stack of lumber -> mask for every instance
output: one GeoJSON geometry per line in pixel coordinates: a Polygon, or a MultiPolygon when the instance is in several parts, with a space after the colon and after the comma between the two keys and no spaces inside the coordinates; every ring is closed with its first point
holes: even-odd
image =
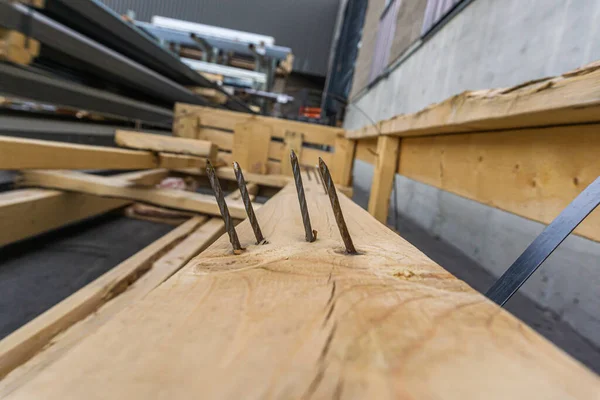
{"type": "MultiPolygon", "coordinates": [[[[387,218],[392,182],[395,173],[464,197],[546,224],[550,222],[586,187],[600,174],[600,61],[559,76],[524,83],[515,87],[462,93],[413,114],[400,115],[346,134],[347,138],[357,141],[356,159],[376,165],[369,205],[370,212],[382,222],[387,218]]],[[[579,227],[574,233],[596,241],[600,240],[600,211],[596,210],[579,227]]]]}
{"type": "MultiPolygon", "coordinates": [[[[67,330],[34,357],[26,341],[53,324],[49,321],[13,335],[0,344],[0,364],[8,374],[0,384],[0,393],[11,399],[120,398],[136,399],[163,398],[175,399],[344,398],[401,398],[494,399],[519,398],[560,399],[593,399],[600,393],[599,378],[509,314],[448,273],[340,193],[341,207],[360,255],[345,254],[328,198],[317,182],[305,180],[307,203],[319,239],[313,243],[305,242],[295,188],[289,184],[256,213],[269,244],[257,246],[247,220],[237,227],[245,252],[235,256],[225,235],[160,285],[167,272],[151,283],[140,281],[67,330]],[[119,301],[125,295],[135,299],[125,308],[119,301]]],[[[102,286],[93,286],[87,293],[87,299],[102,295],[102,286]]],[[[166,254],[175,257],[181,245],[193,242],[190,236],[166,254]]],[[[92,310],[102,302],[93,302],[92,310]]]]}

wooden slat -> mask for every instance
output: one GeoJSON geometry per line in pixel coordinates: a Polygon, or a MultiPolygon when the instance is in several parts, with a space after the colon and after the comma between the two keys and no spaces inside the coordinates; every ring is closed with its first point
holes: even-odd
{"type": "MultiPolygon", "coordinates": [[[[109,178],[90,175],[73,173],[68,171],[23,171],[22,176],[22,185],[29,186],[59,189],[90,194],[98,196],[133,200],[166,207],[217,216],[220,214],[215,198],[212,196],[179,190],[156,188],[147,188],[135,186],[117,178],[109,178]]],[[[228,207],[233,218],[244,219],[246,214],[242,202],[229,202],[228,207]]]]}
{"type": "Polygon", "coordinates": [[[166,282],[79,343],[77,347],[12,393],[12,399],[120,398],[135,399],[159,398],[184,399],[200,395],[203,399],[316,398],[395,399],[399,398],[490,399],[525,398],[554,399],[595,399],[600,390],[598,377],[512,316],[457,279],[342,195],[340,199],[348,226],[361,256],[344,255],[328,197],[307,181],[307,200],[314,228],[320,232],[315,243],[305,243],[295,189],[291,184],[256,213],[270,245],[255,246],[248,222],[238,225],[240,240],[247,249],[241,256],[232,255],[228,239],[223,237],[166,282]]]}
{"type": "Polygon", "coordinates": [[[304,141],[310,143],[334,146],[336,137],[344,135],[344,129],[308,123],[254,115],[243,113],[216,109],[180,103],[177,103],[175,107],[175,117],[177,121],[174,125],[174,134],[177,136],[183,136],[190,137],[183,134],[185,124],[184,120],[188,119],[192,120],[199,119],[201,125],[211,127],[230,130],[234,130],[236,124],[252,121],[257,121],[269,125],[273,131],[272,136],[283,139],[286,131],[292,131],[304,134],[304,141]]]}
{"type": "MultiPolygon", "coordinates": [[[[600,174],[600,125],[583,125],[577,126],[519,130],[491,133],[454,135],[403,139],[399,165],[399,173],[410,178],[485,204],[537,221],[548,224],[588,185],[600,174]]],[[[576,229],[575,233],[593,240],[600,241],[600,210],[596,210],[576,229]]]]}
{"type": "MultiPolygon", "coordinates": [[[[528,82],[510,88],[465,92],[450,98],[438,104],[434,104],[414,114],[399,115],[379,123],[383,134],[403,137],[464,132],[477,132],[493,130],[502,130],[596,122],[600,122],[600,61],[570,72],[560,76],[528,82]]],[[[355,139],[377,136],[377,129],[367,129],[347,133],[347,137],[355,139]]]]}
{"type": "Polygon", "coordinates": [[[377,155],[377,160],[369,197],[368,210],[370,214],[383,224],[387,223],[389,204],[394,179],[398,163],[397,164],[400,144],[400,138],[387,136],[382,136],[378,138],[377,155]]]}
{"type": "Polygon", "coordinates": [[[174,137],[170,136],[151,134],[132,131],[121,130],[117,130],[115,136],[115,142],[120,146],[134,149],[181,154],[208,158],[212,160],[216,157],[218,147],[209,141],[174,137]]]}
{"type": "Polygon", "coordinates": [[[271,127],[263,123],[256,121],[250,121],[248,122],[240,123],[235,126],[234,141],[234,146],[232,152],[233,161],[237,161],[244,171],[261,174],[267,174],[268,154],[272,131],[271,127]]]}
{"type": "Polygon", "coordinates": [[[356,141],[344,139],[343,137],[337,137],[335,144],[335,151],[333,159],[333,165],[330,166],[332,178],[337,185],[348,186],[352,186],[352,174],[354,157],[356,145],[356,141]]]}
{"type": "MultiPolygon", "coordinates": [[[[33,189],[20,189],[16,190],[0,193],[0,246],[5,245],[43,233],[62,226],[104,213],[128,205],[129,201],[117,199],[110,199],[78,193],[67,193],[55,190],[33,189]]],[[[121,179],[140,184],[157,184],[169,174],[165,169],[116,175],[121,179]]]]}
{"type": "Polygon", "coordinates": [[[157,168],[158,164],[154,155],[149,152],[83,145],[49,141],[0,136],[0,169],[127,169],[142,169],[157,168]]]}
{"type": "Polygon", "coordinates": [[[10,170],[25,169],[110,169],[114,170],[131,169],[138,169],[202,167],[206,163],[203,158],[163,153],[154,154],[147,151],[130,150],[106,147],[74,144],[60,142],[0,136],[0,169],[10,170]]]}

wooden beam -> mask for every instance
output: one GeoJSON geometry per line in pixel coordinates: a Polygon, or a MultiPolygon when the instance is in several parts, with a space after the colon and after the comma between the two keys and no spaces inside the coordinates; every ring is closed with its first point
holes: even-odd
{"type": "MultiPolygon", "coordinates": [[[[117,199],[109,199],[83,194],[40,189],[20,189],[16,190],[0,193],[0,246],[2,246],[56,229],[65,225],[104,213],[128,205],[129,201],[117,199]]],[[[165,169],[116,175],[121,179],[140,184],[157,184],[169,174],[165,169]]]]}
{"type": "Polygon", "coordinates": [[[174,124],[174,134],[177,136],[184,136],[185,120],[197,121],[198,119],[202,126],[224,129],[234,131],[236,124],[254,121],[260,122],[271,127],[273,137],[284,139],[286,131],[291,131],[303,133],[305,142],[310,143],[334,146],[336,137],[345,135],[343,129],[308,123],[255,115],[186,104],[181,103],[177,103],[175,107],[175,118],[179,123],[174,124]]]}
{"type": "MultiPolygon", "coordinates": [[[[403,137],[466,132],[474,132],[515,129],[596,122],[600,122],[600,61],[556,77],[541,79],[524,83],[510,88],[463,92],[440,103],[432,105],[414,114],[399,115],[387,120],[380,122],[380,130],[383,134],[403,137]]],[[[347,133],[348,138],[359,139],[378,135],[378,129],[367,129],[347,133]]]]}
{"type": "Polygon", "coordinates": [[[268,153],[272,130],[269,126],[263,123],[255,121],[251,121],[238,124],[235,126],[234,143],[232,154],[233,159],[241,166],[243,170],[250,173],[267,174],[268,153]]]}
{"type": "Polygon", "coordinates": [[[205,166],[205,160],[201,158],[161,153],[157,155],[146,151],[129,150],[106,147],[74,144],[60,142],[0,136],[0,169],[10,170],[25,169],[111,169],[115,170],[126,169],[183,168],[205,166]]]}
{"type": "Polygon", "coordinates": [[[215,160],[218,150],[217,146],[208,141],[175,137],[137,132],[133,131],[117,130],[115,136],[115,141],[119,146],[142,150],[149,150],[157,152],[162,152],[196,156],[215,160]]]}
{"type": "MultiPolygon", "coordinates": [[[[403,139],[398,172],[407,177],[482,203],[546,224],[550,223],[572,200],[600,174],[600,158],[597,153],[600,148],[600,124],[538,129],[529,129],[481,134],[469,134],[403,139]]],[[[600,242],[600,210],[596,210],[575,230],[576,234],[600,242]]]]}
{"type": "Polygon", "coordinates": [[[370,214],[383,224],[387,224],[390,197],[392,192],[393,181],[395,176],[400,144],[400,138],[387,136],[382,136],[378,138],[377,155],[377,161],[371,188],[368,206],[368,210],[370,214]]]}
{"type": "Polygon", "coordinates": [[[531,329],[457,279],[340,194],[342,209],[360,256],[345,255],[328,197],[307,181],[307,202],[314,228],[320,232],[315,243],[305,243],[295,188],[290,184],[256,213],[270,244],[256,246],[247,220],[238,226],[239,239],[247,249],[241,256],[233,255],[227,237],[223,237],[151,293],[118,314],[55,363],[11,393],[13,399],[43,398],[47,400],[95,397],[141,399],[159,396],[173,400],[200,393],[203,399],[242,398],[439,398],[462,400],[487,398],[561,398],[588,399],[597,397],[600,387],[598,377],[531,329]]]}
{"type": "MultiPolygon", "coordinates": [[[[137,201],[171,208],[217,216],[221,216],[214,196],[179,190],[156,188],[149,188],[139,187],[117,178],[109,178],[90,175],[73,173],[68,171],[24,171],[21,175],[23,186],[27,186],[59,189],[84,193],[103,197],[118,198],[137,201]]],[[[233,218],[242,219],[246,217],[245,210],[241,202],[229,202],[228,207],[233,218]]]]}
{"type": "Polygon", "coordinates": [[[299,160],[302,159],[303,139],[303,134],[294,132],[287,131],[285,134],[284,142],[282,151],[280,153],[280,158],[282,159],[281,168],[281,174],[288,176],[293,176],[293,172],[292,168],[291,163],[288,159],[291,151],[294,151],[299,160]],[[288,157],[284,157],[287,153],[288,157]]]}
{"type": "Polygon", "coordinates": [[[354,156],[356,146],[356,142],[352,140],[348,140],[341,137],[337,137],[335,143],[335,151],[333,160],[333,164],[331,168],[332,180],[333,178],[335,184],[345,186],[352,186],[352,175],[354,156]]]}

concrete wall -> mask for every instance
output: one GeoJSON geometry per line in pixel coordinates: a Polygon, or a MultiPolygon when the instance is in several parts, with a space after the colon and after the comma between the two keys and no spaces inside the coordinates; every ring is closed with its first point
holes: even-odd
{"type": "MultiPolygon", "coordinates": [[[[385,79],[354,101],[348,108],[345,129],[355,129],[371,123],[356,107],[360,107],[371,119],[377,121],[397,114],[415,112],[430,104],[466,90],[511,86],[532,79],[559,74],[600,58],[600,0],[475,0],[402,63],[385,79]]],[[[544,225],[475,202],[397,175],[396,190],[399,211],[444,240],[454,245],[496,275],[500,275],[541,231],[544,225]]],[[[540,304],[554,311],[590,340],[600,346],[600,244],[578,237],[570,237],[521,290],[540,304]]],[[[358,160],[355,165],[354,185],[356,191],[369,191],[373,167],[358,160]]]]}

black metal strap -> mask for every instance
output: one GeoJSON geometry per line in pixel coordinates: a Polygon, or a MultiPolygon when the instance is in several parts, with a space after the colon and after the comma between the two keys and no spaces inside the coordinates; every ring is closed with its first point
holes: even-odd
{"type": "Polygon", "coordinates": [[[510,267],[495,283],[487,292],[486,296],[502,307],[511,297],[566,238],[600,203],[600,176],[595,181],[591,184],[571,202],[551,224],[547,226],[544,230],[529,246],[510,267]]]}

